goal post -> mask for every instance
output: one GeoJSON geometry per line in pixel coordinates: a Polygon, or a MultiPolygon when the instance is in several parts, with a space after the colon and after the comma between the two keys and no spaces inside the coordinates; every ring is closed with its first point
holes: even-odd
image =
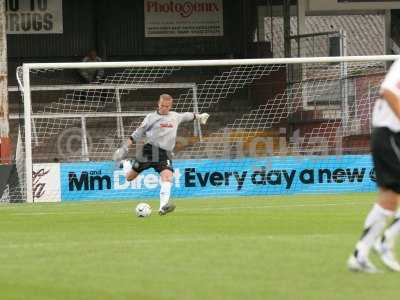
{"type": "MultiPolygon", "coordinates": [[[[45,153],[65,131],[78,122],[83,131],[95,129],[102,139],[89,145],[81,144],[83,149],[90,146],[90,161],[109,161],[112,149],[137,126],[149,109],[147,102],[153,97],[152,105],[155,109],[154,95],[164,91],[174,93],[174,107],[176,111],[208,112],[211,116],[209,128],[192,127],[187,134],[188,138],[181,149],[177,149],[176,160],[181,161],[207,159],[219,160],[228,166],[240,162],[244,166],[253,158],[283,157],[292,165],[306,157],[329,155],[368,153],[366,149],[365,137],[373,104],[377,96],[377,87],[385,74],[386,64],[400,57],[395,55],[376,55],[369,56],[206,60],[70,63],[27,63],[22,66],[22,75],[18,72],[24,106],[24,143],[25,174],[23,183],[26,188],[26,202],[35,202],[34,185],[34,162],[51,162],[51,157],[45,153]],[[35,100],[33,95],[59,89],[64,92],[54,74],[92,68],[106,70],[106,77],[96,84],[70,83],[64,94],[36,107],[39,100],[35,100]],[[103,129],[97,127],[103,123],[111,124],[114,136],[106,135],[103,129]],[[297,70],[301,76],[289,76],[290,65],[302,65],[297,70]],[[126,105],[116,102],[121,97],[126,98],[126,105]],[[132,123],[124,122],[120,121],[125,117],[132,123]]],[[[230,172],[227,166],[223,179],[214,171],[213,188],[228,189],[234,173],[226,177],[230,172]]],[[[85,161],[84,152],[78,150],[73,157],[61,158],[62,163],[85,161]]],[[[256,181],[257,172],[264,172],[257,169],[251,180],[256,181]]],[[[324,186],[320,185],[316,190],[323,192],[324,186]]],[[[87,140],[86,135],[81,142],[87,140]]]]}
{"type": "Polygon", "coordinates": [[[32,161],[32,124],[31,95],[30,78],[30,74],[31,68],[27,65],[23,65],[23,89],[24,117],[24,121],[25,155],[25,173],[26,173],[24,186],[25,184],[26,198],[26,202],[31,203],[33,202],[33,184],[32,180],[33,176],[32,170],[33,166],[32,161]]]}

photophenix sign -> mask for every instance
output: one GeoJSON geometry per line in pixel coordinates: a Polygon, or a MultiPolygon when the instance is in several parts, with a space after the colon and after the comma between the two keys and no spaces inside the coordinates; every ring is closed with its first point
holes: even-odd
{"type": "MultiPolygon", "coordinates": [[[[279,157],[214,160],[178,160],[174,162],[174,172],[172,193],[174,197],[212,196],[271,195],[306,193],[367,192],[376,191],[375,174],[370,155],[347,155],[346,156],[304,157],[279,157]]],[[[96,200],[158,198],[160,186],[160,176],[152,170],[147,170],[139,175],[135,180],[130,182],[126,181],[122,170],[114,170],[114,162],[100,162],[98,163],[69,163],[61,164],[61,195],[62,201],[96,200]]]]}
{"type": "Polygon", "coordinates": [[[63,0],[6,0],[7,34],[46,34],[63,33],[62,1],[63,0]]]}
{"type": "Polygon", "coordinates": [[[178,37],[201,36],[223,36],[223,7],[222,0],[144,0],[145,32],[145,37],[178,37]]]}

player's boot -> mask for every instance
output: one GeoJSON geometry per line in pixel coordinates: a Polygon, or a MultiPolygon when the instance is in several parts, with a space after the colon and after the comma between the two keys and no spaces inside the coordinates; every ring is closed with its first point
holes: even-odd
{"type": "Polygon", "coordinates": [[[159,215],[167,215],[165,214],[170,213],[174,211],[176,207],[173,203],[170,202],[164,205],[164,206],[160,208],[159,213],[159,215]]]}
{"type": "Polygon", "coordinates": [[[391,270],[396,272],[400,272],[400,265],[396,258],[394,253],[393,248],[394,243],[390,243],[386,241],[382,241],[380,238],[374,245],[374,249],[380,257],[384,264],[391,270]]]}
{"type": "Polygon", "coordinates": [[[351,271],[357,272],[374,273],[379,273],[382,272],[378,269],[372,264],[367,257],[363,258],[359,257],[361,256],[356,257],[353,253],[349,258],[347,262],[348,269],[351,271]]]}

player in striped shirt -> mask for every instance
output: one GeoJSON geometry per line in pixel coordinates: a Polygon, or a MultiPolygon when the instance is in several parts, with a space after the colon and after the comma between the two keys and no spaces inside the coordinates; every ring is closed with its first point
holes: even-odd
{"type": "Polygon", "coordinates": [[[354,251],[348,260],[348,266],[350,270],[372,273],[380,272],[369,259],[369,253],[372,248],[376,251],[384,263],[390,270],[400,272],[400,265],[395,256],[394,247],[396,239],[400,232],[400,214],[397,210],[400,197],[400,60],[396,60],[387,74],[381,86],[380,93],[380,99],[377,100],[374,107],[372,119],[373,130],[371,138],[371,149],[374,166],[375,168],[376,180],[379,190],[377,200],[375,204],[370,211],[365,220],[363,233],[357,243],[354,251]],[[386,224],[391,221],[389,226],[386,224]]]}

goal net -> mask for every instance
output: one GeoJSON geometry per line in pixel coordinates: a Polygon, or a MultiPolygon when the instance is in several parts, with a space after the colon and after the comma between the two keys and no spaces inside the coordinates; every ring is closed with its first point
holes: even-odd
{"type": "MultiPolygon", "coordinates": [[[[158,197],[159,177],[152,171],[146,171],[133,182],[126,182],[121,171],[111,160],[112,154],[142,121],[146,114],[156,109],[158,96],[163,93],[171,94],[174,99],[173,111],[182,112],[208,112],[211,116],[206,126],[193,122],[182,124],[179,129],[173,164],[175,170],[173,191],[174,197],[234,195],[267,195],[271,194],[344,191],[373,191],[374,174],[369,157],[370,117],[379,88],[388,66],[396,56],[352,57],[186,61],[27,64],[16,69],[23,100],[24,129],[20,138],[17,161],[20,189],[19,196],[28,202],[103,199],[136,199],[158,197]],[[83,83],[77,75],[81,69],[104,69],[105,75],[98,83],[83,83]]],[[[130,149],[130,156],[133,160],[140,143],[130,149]]]]}

